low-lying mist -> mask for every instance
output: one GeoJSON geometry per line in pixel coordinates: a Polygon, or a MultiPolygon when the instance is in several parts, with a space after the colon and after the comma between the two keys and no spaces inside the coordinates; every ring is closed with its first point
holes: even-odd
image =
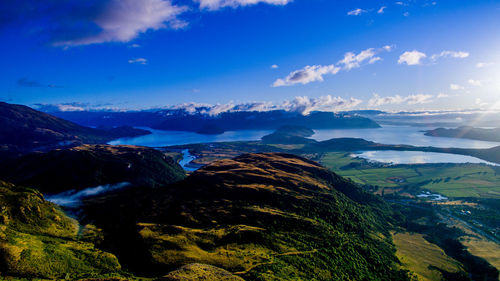
{"type": "Polygon", "coordinates": [[[79,191],[73,190],[66,191],[61,193],[50,195],[46,195],[45,198],[46,200],[64,207],[78,207],[83,199],[116,190],[121,189],[130,185],[130,183],[126,182],[114,184],[101,185],[94,187],[90,187],[79,191]]]}

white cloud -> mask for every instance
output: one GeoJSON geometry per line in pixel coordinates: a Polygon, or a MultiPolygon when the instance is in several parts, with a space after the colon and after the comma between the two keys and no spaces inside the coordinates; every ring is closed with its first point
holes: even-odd
{"type": "Polygon", "coordinates": [[[374,48],[370,48],[362,51],[358,54],[357,55],[351,52],[349,52],[344,55],[344,59],[343,59],[337,63],[343,65],[343,69],[348,70],[360,67],[361,63],[367,60],[371,64],[382,59],[379,57],[375,57],[376,52],[374,48]]]}
{"type": "Polygon", "coordinates": [[[371,48],[364,50],[357,54],[350,52],[345,53],[344,58],[338,62],[337,67],[333,64],[327,65],[321,65],[307,66],[303,69],[292,72],[284,79],[278,79],[273,83],[272,87],[287,86],[298,84],[306,84],[317,81],[324,81],[323,76],[327,74],[336,74],[341,70],[349,70],[360,67],[364,63],[372,64],[382,59],[375,54],[385,51],[389,51],[393,48],[388,45],[381,48],[371,48]]]}
{"type": "Polygon", "coordinates": [[[388,7],[385,6],[384,6],[380,7],[380,9],[376,12],[379,14],[383,14],[384,13],[386,8],[388,7]]]}
{"type": "Polygon", "coordinates": [[[441,53],[432,55],[431,58],[431,60],[435,61],[440,58],[466,58],[470,55],[469,54],[468,52],[460,51],[442,51],[441,53]]]}
{"type": "Polygon", "coordinates": [[[379,57],[374,57],[369,60],[369,64],[372,64],[378,61],[379,61],[383,60],[379,57]]]}
{"type": "Polygon", "coordinates": [[[407,6],[407,4],[405,4],[405,3],[401,1],[398,1],[394,3],[397,5],[403,6],[407,6]]]}
{"type": "Polygon", "coordinates": [[[408,17],[410,15],[409,12],[405,12],[404,11],[403,16],[408,17]]]}
{"type": "Polygon", "coordinates": [[[102,30],[97,34],[88,36],[64,41],[59,41],[54,43],[55,46],[71,46],[84,45],[108,42],[128,42],[134,39],[141,33],[151,30],[156,30],[166,28],[178,29],[184,28],[188,23],[177,18],[178,16],[188,10],[188,6],[179,6],[172,4],[171,0],[112,0],[106,6],[102,13],[96,16],[93,22],[102,30]]]}
{"type": "Polygon", "coordinates": [[[281,107],[287,111],[296,112],[306,115],[313,111],[325,111],[332,112],[346,110],[351,109],[362,103],[362,100],[356,99],[354,98],[346,99],[339,97],[334,97],[327,95],[315,99],[303,96],[304,97],[297,97],[290,102],[285,101],[281,107]]]}
{"type": "Polygon", "coordinates": [[[280,67],[276,64],[272,64],[274,65],[271,65],[271,69],[277,69],[280,67]]]}
{"type": "Polygon", "coordinates": [[[139,48],[142,46],[138,44],[132,44],[128,46],[130,47],[128,48],[139,48]]]}
{"type": "Polygon", "coordinates": [[[130,64],[142,64],[144,65],[148,63],[147,59],[143,58],[136,58],[134,59],[129,59],[128,62],[130,64]]]}
{"type": "Polygon", "coordinates": [[[417,95],[410,95],[406,97],[406,100],[409,105],[418,104],[423,104],[432,102],[433,95],[419,94],[415,94],[417,95]]]}
{"type": "Polygon", "coordinates": [[[274,82],[272,86],[275,87],[284,86],[288,86],[296,84],[307,84],[311,82],[320,81],[324,81],[323,76],[327,74],[335,74],[339,72],[340,68],[333,65],[324,65],[326,66],[319,65],[307,66],[300,70],[295,71],[289,74],[286,78],[282,79],[278,79],[274,82]]]}
{"type": "Polygon", "coordinates": [[[435,6],[437,5],[437,2],[433,1],[434,2],[426,3],[423,5],[422,6],[422,7],[426,7],[435,6]]]}
{"type": "Polygon", "coordinates": [[[450,89],[453,90],[463,90],[464,88],[464,86],[457,84],[452,84],[454,83],[450,84],[450,89]]]}
{"type": "Polygon", "coordinates": [[[438,99],[445,98],[449,97],[449,95],[444,93],[439,93],[437,96],[438,99]]]}
{"type": "Polygon", "coordinates": [[[475,86],[482,86],[482,82],[479,80],[469,79],[468,82],[470,85],[475,86]]]}
{"type": "MultiPolygon", "coordinates": [[[[405,63],[409,65],[418,65],[422,64],[422,62],[427,56],[425,53],[415,50],[412,51],[408,51],[402,54],[399,59],[397,63],[401,64],[405,63]]],[[[466,58],[470,55],[468,52],[460,51],[443,51],[440,53],[431,55],[429,59],[435,62],[441,58],[466,58]]]]}
{"type": "Polygon", "coordinates": [[[484,102],[482,99],[478,98],[475,99],[475,104],[481,107],[484,107],[488,105],[488,103],[484,102]]]}
{"type": "Polygon", "coordinates": [[[119,111],[119,108],[113,107],[108,104],[92,104],[76,102],[69,102],[71,103],[51,104],[34,104],[34,107],[41,111],[46,112],[64,112],[87,111],[98,111],[102,110],[113,111],[119,111]]]}
{"type": "Polygon", "coordinates": [[[262,3],[273,5],[285,5],[293,1],[291,0],[194,0],[199,3],[200,9],[217,10],[225,7],[229,7],[236,8],[242,6],[247,6],[262,3]]]}
{"type": "Polygon", "coordinates": [[[480,62],[476,64],[476,68],[483,68],[491,65],[494,63],[488,62],[480,62]]]}
{"type": "Polygon", "coordinates": [[[372,98],[368,102],[369,106],[374,107],[391,104],[399,104],[406,103],[410,105],[428,103],[432,102],[433,96],[424,94],[409,95],[405,97],[400,96],[400,95],[381,97],[377,94],[374,94],[372,98]]]}
{"type": "Polygon", "coordinates": [[[428,56],[424,53],[420,52],[416,50],[412,50],[414,51],[407,51],[405,52],[399,57],[398,64],[402,64],[405,63],[408,65],[419,65],[421,64],[421,60],[427,57],[428,56]]]}
{"type": "Polygon", "coordinates": [[[373,98],[371,98],[368,102],[369,106],[378,106],[388,104],[400,104],[404,102],[404,98],[398,95],[394,96],[381,97],[377,94],[374,94],[373,98]]]}
{"type": "Polygon", "coordinates": [[[367,12],[366,10],[360,9],[359,8],[348,12],[347,15],[353,16],[357,16],[367,12]]]}
{"type": "Polygon", "coordinates": [[[186,103],[167,107],[164,109],[175,110],[183,110],[189,114],[205,114],[214,116],[226,112],[231,112],[254,111],[262,112],[274,110],[282,110],[299,113],[303,115],[307,115],[314,111],[334,112],[348,110],[357,106],[363,101],[358,99],[352,98],[345,99],[340,97],[334,97],[330,95],[315,98],[311,98],[304,96],[295,97],[292,101],[284,101],[276,105],[270,102],[254,102],[238,104],[231,102],[224,104],[218,104],[214,105],[194,103],[186,103]]]}

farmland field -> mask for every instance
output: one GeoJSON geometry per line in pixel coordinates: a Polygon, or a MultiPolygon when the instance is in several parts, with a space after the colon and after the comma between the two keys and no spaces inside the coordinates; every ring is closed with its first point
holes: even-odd
{"type": "Polygon", "coordinates": [[[405,188],[417,190],[419,189],[428,190],[442,194],[448,197],[470,197],[493,198],[500,198],[500,175],[495,167],[481,164],[424,164],[402,165],[393,165],[381,164],[369,162],[363,159],[350,157],[350,153],[340,152],[328,152],[319,160],[322,164],[339,174],[348,178],[359,184],[372,185],[390,189],[405,188]]]}

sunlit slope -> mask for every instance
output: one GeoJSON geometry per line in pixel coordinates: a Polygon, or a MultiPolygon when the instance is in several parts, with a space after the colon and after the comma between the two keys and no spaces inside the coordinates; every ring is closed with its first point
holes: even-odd
{"type": "Polygon", "coordinates": [[[120,264],[115,256],[95,248],[94,244],[79,238],[79,226],[76,221],[66,216],[55,204],[45,201],[40,193],[31,189],[19,187],[0,181],[0,271],[3,276],[8,276],[32,278],[47,278],[52,279],[106,276],[120,271],[120,264]]]}
{"type": "Polygon", "coordinates": [[[462,242],[472,254],[483,258],[489,262],[493,266],[500,271],[500,245],[494,242],[485,239],[481,237],[465,237],[462,242]]]}
{"type": "Polygon", "coordinates": [[[462,271],[463,269],[460,263],[446,255],[440,247],[425,240],[423,235],[415,233],[397,233],[392,236],[397,249],[397,257],[402,261],[402,266],[414,272],[419,280],[426,281],[443,280],[443,276],[440,270],[453,273],[462,271]]]}
{"type": "Polygon", "coordinates": [[[242,278],[230,273],[227,271],[210,265],[193,263],[194,264],[189,264],[178,269],[173,271],[159,279],[163,281],[196,281],[200,280],[211,281],[245,281],[242,278]]]}
{"type": "Polygon", "coordinates": [[[397,269],[395,252],[389,231],[392,211],[382,200],[368,193],[316,163],[294,155],[273,153],[243,155],[234,159],[217,161],[199,170],[182,182],[146,192],[140,189],[123,191],[121,194],[86,202],[86,215],[108,233],[107,248],[115,249],[118,256],[125,264],[136,271],[156,272],[162,274],[187,264],[200,263],[214,265],[249,280],[310,280],[312,276],[318,280],[405,280],[408,274],[397,269]],[[140,244],[142,248],[133,248],[140,244]],[[135,228],[136,234],[130,233],[135,228]]]}

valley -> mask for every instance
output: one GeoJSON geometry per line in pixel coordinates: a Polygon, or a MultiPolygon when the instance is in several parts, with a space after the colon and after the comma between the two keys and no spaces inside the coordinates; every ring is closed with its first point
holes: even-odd
{"type": "MultiPolygon", "coordinates": [[[[64,216],[73,223],[73,232],[57,239],[56,247],[68,247],[66,239],[73,241],[69,252],[59,251],[45,259],[69,260],[74,253],[95,247],[111,260],[83,258],[80,271],[74,271],[70,278],[97,277],[141,278],[152,279],[161,276],[175,280],[181,276],[225,276],[231,280],[306,280],[312,275],[321,280],[350,278],[376,280],[478,280],[498,278],[498,257],[488,249],[499,246],[500,183],[499,167],[483,163],[462,163],[459,157],[456,163],[433,163],[399,164],[378,162],[363,158],[359,151],[412,151],[418,153],[438,152],[472,154],[491,149],[492,144],[477,142],[478,148],[421,147],[408,144],[384,144],[357,138],[314,139],[317,131],[299,125],[281,127],[274,131],[232,133],[229,138],[239,141],[184,144],[165,146],[161,135],[171,139],[171,132],[150,130],[153,134],[110,141],[124,145],[89,144],[26,154],[0,161],[0,178],[13,183],[4,185],[15,193],[18,189],[14,184],[40,190],[45,195],[38,204],[52,206],[57,215],[38,213],[39,206],[19,207],[11,195],[1,195],[10,206],[4,213],[3,226],[4,238],[0,248],[4,259],[28,250],[19,245],[29,245],[28,249],[37,249],[28,261],[41,256],[48,239],[38,230],[48,226],[44,218],[60,219],[64,216]],[[26,221],[26,208],[44,220],[35,220],[27,227],[13,222],[12,217],[26,221]],[[110,263],[114,259],[115,266],[104,275],[101,265],[91,266],[84,263],[110,263]],[[417,247],[422,249],[420,257],[409,256],[417,247]],[[150,147],[133,146],[129,144],[142,144],[150,147]],[[426,197],[433,192],[439,197],[426,197]],[[251,135],[255,140],[243,140],[251,135]]],[[[68,269],[57,262],[52,271],[42,267],[27,274],[16,265],[7,263],[1,271],[13,276],[56,278],[68,269]]],[[[358,133],[352,130],[319,131],[319,136],[358,133]]]]}
{"type": "Polygon", "coordinates": [[[500,36],[500,1],[374,0],[341,1],[279,0],[14,0],[3,0],[0,5],[0,190],[0,281],[461,281],[500,281],[500,36]]]}

